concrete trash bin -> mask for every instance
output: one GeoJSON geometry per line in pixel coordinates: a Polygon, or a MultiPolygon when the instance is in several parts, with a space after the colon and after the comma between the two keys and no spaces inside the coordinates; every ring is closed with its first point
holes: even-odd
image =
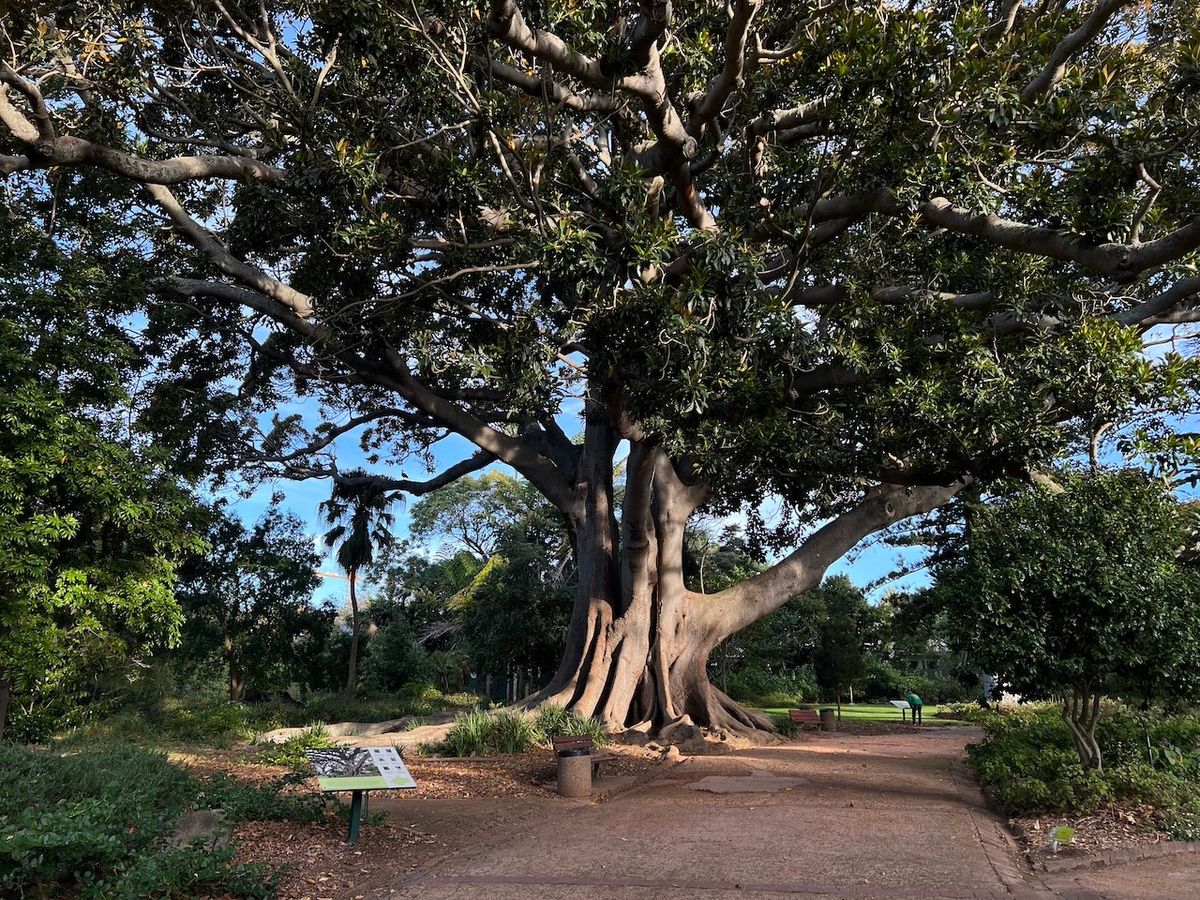
{"type": "Polygon", "coordinates": [[[573,748],[560,751],[557,756],[557,777],[558,791],[561,796],[572,798],[590,798],[592,786],[592,763],[590,751],[585,748],[573,748]]]}
{"type": "Polygon", "coordinates": [[[836,731],[836,720],[835,718],[836,710],[832,708],[822,708],[820,711],[820,726],[822,731],[836,731]]]}

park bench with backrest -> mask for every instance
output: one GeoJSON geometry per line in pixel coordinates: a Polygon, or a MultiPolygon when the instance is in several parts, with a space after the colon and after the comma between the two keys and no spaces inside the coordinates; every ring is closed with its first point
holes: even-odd
{"type": "Polygon", "coordinates": [[[584,735],[574,735],[570,736],[556,736],[551,738],[553,751],[556,757],[562,750],[583,749],[589,751],[592,761],[593,778],[599,778],[600,768],[603,763],[611,762],[616,758],[615,754],[597,750],[591,737],[584,735]]]}
{"type": "Polygon", "coordinates": [[[794,723],[802,727],[806,725],[811,725],[818,728],[820,724],[820,717],[817,711],[809,709],[793,709],[789,711],[789,719],[794,723]]]}

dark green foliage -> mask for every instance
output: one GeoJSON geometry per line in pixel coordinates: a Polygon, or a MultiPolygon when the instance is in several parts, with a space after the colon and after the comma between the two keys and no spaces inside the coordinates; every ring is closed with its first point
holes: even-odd
{"type": "Polygon", "coordinates": [[[230,700],[239,700],[250,691],[270,692],[284,689],[293,681],[309,682],[311,665],[320,658],[321,644],[329,633],[334,610],[312,605],[311,595],[319,580],[316,573],[320,559],[300,521],[272,506],[255,525],[247,527],[219,504],[208,509],[206,527],[207,551],[189,560],[181,570],[178,594],[186,613],[183,658],[223,661],[228,671],[230,700]]]}
{"type": "Polygon", "coordinates": [[[481,476],[462,478],[450,488],[421,499],[412,509],[414,535],[449,539],[459,551],[433,562],[415,556],[386,560],[381,573],[385,593],[408,616],[415,629],[446,636],[437,648],[462,654],[478,673],[505,673],[517,668],[547,675],[557,666],[564,644],[576,586],[574,568],[568,564],[570,548],[560,515],[527,483],[496,472],[481,476]]]}
{"type": "Polygon", "coordinates": [[[97,689],[106,678],[121,673],[143,654],[178,642],[181,614],[173,592],[178,558],[199,544],[186,525],[192,499],[173,477],[157,468],[150,457],[112,439],[94,411],[77,408],[78,398],[62,393],[53,380],[40,381],[27,347],[38,338],[16,322],[0,317],[0,739],[3,735],[8,704],[26,709],[17,738],[42,738],[47,725],[97,689]]]}
{"type": "Polygon", "coordinates": [[[86,898],[141,898],[151,896],[208,896],[269,897],[274,893],[262,867],[231,865],[232,851],[208,852],[197,848],[169,849],[165,843],[178,817],[188,808],[226,808],[232,819],[297,817],[296,807],[266,789],[243,786],[225,778],[204,783],[168,762],[163,754],[130,747],[113,747],[63,756],[0,746],[0,888],[21,897],[70,892],[86,898]]]}
{"type": "Polygon", "coordinates": [[[1086,813],[1113,802],[1154,805],[1159,826],[1181,834],[1191,828],[1200,809],[1200,716],[1193,714],[1166,716],[1159,713],[1136,713],[1124,707],[1106,706],[1099,722],[1098,739],[1108,764],[1103,772],[1081,767],[1073,740],[1058,708],[1037,705],[1009,711],[954,710],[981,721],[987,734],[982,744],[969,747],[971,760],[984,786],[1009,813],[1025,815],[1045,812],[1086,813]]]}
{"type": "Polygon", "coordinates": [[[901,669],[871,653],[865,659],[865,672],[860,687],[856,687],[856,698],[860,690],[863,700],[878,702],[905,698],[909,691],[915,692],[926,704],[931,705],[967,700],[980,694],[977,682],[965,683],[955,678],[946,676],[930,676],[901,669]]]}
{"type": "Polygon", "coordinates": [[[385,622],[371,635],[367,648],[367,654],[362,666],[361,684],[365,690],[378,693],[395,692],[407,684],[426,681],[432,674],[429,657],[403,611],[396,608],[385,616],[381,608],[386,601],[372,601],[368,615],[371,620],[385,622]]]}
{"type": "Polygon", "coordinates": [[[831,696],[840,702],[851,686],[859,684],[866,672],[864,649],[872,640],[873,614],[862,592],[855,587],[846,576],[836,576],[829,579],[818,589],[825,614],[820,623],[817,642],[814,652],[814,667],[818,681],[827,696],[831,696]]]}
{"type": "Polygon", "coordinates": [[[1150,698],[1166,695],[1176,699],[1193,697],[1200,685],[1200,575],[1178,558],[1189,540],[1187,515],[1165,491],[1136,472],[1067,475],[1064,493],[1031,490],[977,514],[966,555],[938,567],[936,588],[946,601],[958,644],[981,669],[997,674],[1005,686],[1026,699],[1055,699],[1076,692],[1150,698]]]}
{"type": "Polygon", "coordinates": [[[726,691],[732,697],[740,702],[759,707],[795,706],[801,703],[812,702],[818,698],[818,687],[815,674],[810,667],[788,670],[775,673],[751,665],[740,668],[728,677],[726,691]]]}

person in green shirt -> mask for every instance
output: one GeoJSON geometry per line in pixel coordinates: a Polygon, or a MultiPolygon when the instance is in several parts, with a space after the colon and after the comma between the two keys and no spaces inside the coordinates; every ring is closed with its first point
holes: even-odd
{"type": "Polygon", "coordinates": [[[918,725],[922,724],[922,700],[915,692],[910,690],[907,695],[907,702],[909,703],[912,713],[912,720],[914,724],[918,725]]]}

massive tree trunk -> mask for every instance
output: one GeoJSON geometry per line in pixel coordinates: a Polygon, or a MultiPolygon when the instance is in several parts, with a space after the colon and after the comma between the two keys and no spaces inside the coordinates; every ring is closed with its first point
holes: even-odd
{"type": "Polygon", "coordinates": [[[581,505],[570,523],[579,575],[579,586],[563,662],[546,688],[525,699],[527,707],[550,702],[599,719],[610,728],[649,723],[655,730],[687,716],[698,726],[741,733],[772,728],[770,717],[742,708],[708,680],[709,656],[722,641],[782,606],[790,597],[817,586],[829,565],[869,534],[906,516],[931,509],[951,498],[962,484],[933,488],[876,488],[857,506],[827,524],[789,556],[759,576],[718,594],[702,594],[686,589],[683,575],[684,531],[688,519],[709,496],[704,485],[688,483],[654,439],[631,437],[625,491],[619,518],[614,507],[613,459],[619,435],[605,424],[589,420],[574,483],[581,505]]]}

